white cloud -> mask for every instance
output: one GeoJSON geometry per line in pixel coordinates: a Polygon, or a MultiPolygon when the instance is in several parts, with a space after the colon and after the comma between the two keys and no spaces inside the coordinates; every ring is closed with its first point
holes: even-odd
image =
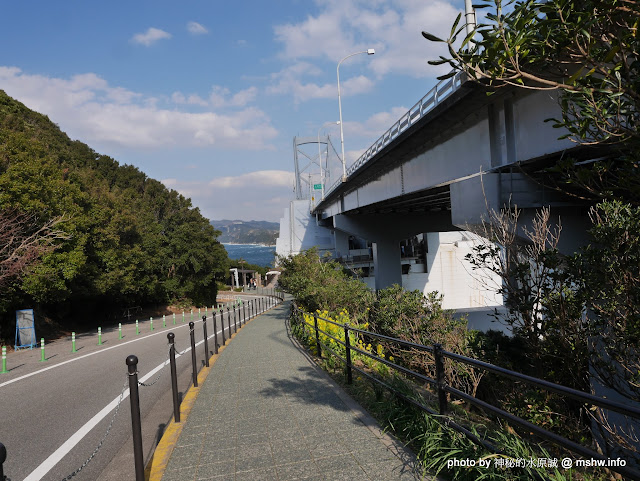
{"type": "Polygon", "coordinates": [[[190,21],[187,25],[187,29],[190,34],[197,35],[206,34],[210,31],[202,25],[194,21],[190,21]]]}
{"type": "Polygon", "coordinates": [[[427,60],[436,58],[445,51],[442,45],[426,41],[420,33],[425,30],[445,38],[459,10],[446,0],[326,0],[318,3],[321,10],[317,16],[309,16],[301,22],[275,26],[275,38],[284,45],[281,55],[284,59],[297,60],[304,58],[325,58],[336,62],[351,53],[376,48],[376,55],[368,59],[367,66],[379,76],[391,73],[411,75],[417,77],[434,77],[442,73],[443,69],[427,65],[427,60]]]}
{"type": "Polygon", "coordinates": [[[231,177],[220,177],[209,180],[193,181],[184,181],[174,178],[163,179],[162,183],[167,187],[175,190],[193,200],[194,205],[198,205],[204,216],[210,219],[232,218],[245,220],[258,219],[273,221],[278,221],[280,217],[292,198],[294,177],[293,172],[273,170],[266,170],[253,172],[231,177]],[[230,195],[235,200],[229,203],[230,195]]]}
{"type": "Polygon", "coordinates": [[[232,94],[228,88],[214,85],[207,100],[196,94],[191,94],[187,96],[181,92],[174,92],[171,96],[171,101],[176,104],[181,105],[188,105],[209,106],[217,109],[230,107],[237,108],[241,108],[245,107],[256,99],[258,91],[256,87],[253,86],[232,94]]]}
{"type": "MultiPolygon", "coordinates": [[[[233,113],[219,113],[213,110],[194,113],[159,108],[157,99],[119,87],[112,87],[103,79],[92,73],[78,75],[65,79],[26,74],[16,67],[0,67],[0,84],[7,93],[33,109],[46,114],[73,138],[78,138],[96,148],[116,146],[148,150],[155,150],[167,147],[206,147],[211,146],[247,150],[272,149],[268,142],[276,136],[277,132],[264,112],[256,108],[245,108],[233,113]]],[[[185,96],[177,91],[171,97],[176,104],[207,105],[206,101],[195,96],[185,96]]]]}
{"type": "Polygon", "coordinates": [[[162,39],[168,39],[173,36],[169,33],[164,31],[153,27],[150,27],[146,32],[142,33],[135,34],[131,40],[135,43],[141,44],[147,46],[151,45],[162,39]]]}
{"type": "Polygon", "coordinates": [[[206,100],[195,94],[190,94],[188,97],[180,92],[174,92],[171,96],[171,101],[179,105],[192,105],[207,106],[210,104],[206,100]]]}
{"type": "Polygon", "coordinates": [[[238,188],[251,187],[262,184],[274,187],[292,186],[294,181],[294,176],[293,172],[277,170],[260,171],[252,172],[238,176],[221,177],[213,179],[209,183],[210,186],[218,188],[238,188]]]}
{"type": "MultiPolygon", "coordinates": [[[[318,85],[317,83],[309,82],[305,83],[299,78],[304,75],[315,76],[321,72],[317,67],[305,62],[299,62],[276,73],[271,75],[272,85],[267,88],[267,92],[273,94],[292,94],[296,103],[307,101],[313,99],[333,99],[337,98],[337,83],[335,82],[318,85]]],[[[373,80],[361,75],[355,77],[351,77],[341,81],[341,95],[344,97],[371,91],[374,85],[373,80]]]]}
{"type": "Polygon", "coordinates": [[[209,98],[210,102],[213,107],[243,107],[254,100],[257,95],[257,87],[250,87],[246,89],[238,91],[238,92],[232,95],[229,89],[221,86],[213,86],[212,91],[209,98]]]}

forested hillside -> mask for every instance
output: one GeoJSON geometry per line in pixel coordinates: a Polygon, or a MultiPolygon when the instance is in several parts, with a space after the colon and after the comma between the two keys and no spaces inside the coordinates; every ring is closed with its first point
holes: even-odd
{"type": "MultiPolygon", "coordinates": [[[[12,337],[14,309],[35,307],[57,319],[62,319],[71,313],[116,311],[126,306],[158,304],[190,299],[197,305],[212,305],[216,295],[215,277],[224,278],[228,263],[226,252],[217,239],[220,234],[188,199],[129,165],[121,165],[112,158],[98,154],[81,142],[73,141],[45,116],[30,110],[0,90],[0,213],[17,213],[30,222],[28,229],[33,232],[55,218],[61,221],[54,227],[57,234],[52,241],[54,248],[41,250],[45,253],[25,271],[4,279],[0,297],[0,337],[12,337]]],[[[0,262],[7,253],[0,249],[0,262]]]]}

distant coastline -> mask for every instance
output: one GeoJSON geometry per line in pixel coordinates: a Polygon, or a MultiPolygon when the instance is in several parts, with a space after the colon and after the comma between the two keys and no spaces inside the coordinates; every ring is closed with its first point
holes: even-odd
{"type": "Polygon", "coordinates": [[[251,243],[244,243],[224,242],[220,242],[224,245],[245,246],[250,246],[271,247],[276,247],[276,245],[274,244],[251,243]]]}

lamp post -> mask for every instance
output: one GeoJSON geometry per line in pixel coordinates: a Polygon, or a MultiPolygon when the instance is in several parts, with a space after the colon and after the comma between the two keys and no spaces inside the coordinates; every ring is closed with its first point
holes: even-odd
{"type": "Polygon", "coordinates": [[[475,10],[472,4],[472,0],[465,0],[465,11],[466,29],[467,35],[471,35],[476,27],[476,21],[475,10]]]}
{"type": "Polygon", "coordinates": [[[372,48],[365,51],[358,52],[348,55],[338,62],[337,67],[337,85],[338,89],[339,111],[339,118],[341,141],[342,160],[343,166],[343,173],[342,182],[346,181],[346,163],[344,146],[343,123],[342,119],[341,98],[340,82],[339,73],[339,68],[342,62],[347,59],[353,56],[361,54],[365,54],[371,55],[375,54],[375,50],[372,48]]]}
{"type": "Polygon", "coordinates": [[[332,121],[326,122],[318,129],[317,141],[318,145],[318,157],[320,168],[321,192],[321,197],[324,201],[324,173],[322,163],[322,159],[320,145],[320,131],[327,125],[339,125],[342,123],[339,121],[332,121]]]}

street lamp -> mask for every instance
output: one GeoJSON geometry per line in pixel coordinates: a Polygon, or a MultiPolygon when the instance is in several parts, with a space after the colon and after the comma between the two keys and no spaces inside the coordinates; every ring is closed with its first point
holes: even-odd
{"type": "Polygon", "coordinates": [[[337,67],[337,85],[338,89],[339,111],[339,118],[341,141],[342,160],[343,166],[343,173],[342,182],[346,181],[346,163],[344,145],[343,124],[342,120],[341,97],[339,71],[340,64],[345,60],[353,56],[361,54],[365,54],[371,55],[375,54],[375,50],[372,48],[365,51],[358,52],[348,55],[338,62],[337,67]]]}
{"type": "Polygon", "coordinates": [[[321,192],[321,197],[324,201],[324,182],[325,182],[322,163],[322,159],[320,145],[320,139],[319,135],[321,130],[327,125],[341,125],[341,121],[332,121],[326,122],[318,129],[317,141],[318,145],[318,157],[320,168],[321,192]]]}

